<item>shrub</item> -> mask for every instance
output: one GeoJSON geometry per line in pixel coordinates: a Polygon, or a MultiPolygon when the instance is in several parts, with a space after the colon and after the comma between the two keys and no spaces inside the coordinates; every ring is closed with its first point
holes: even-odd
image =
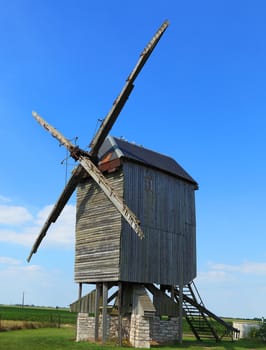
{"type": "Polygon", "coordinates": [[[248,338],[253,339],[260,339],[265,342],[266,342],[266,323],[262,322],[259,327],[253,327],[249,330],[248,334],[248,338]]]}
{"type": "Polygon", "coordinates": [[[263,322],[260,327],[257,331],[257,336],[263,340],[265,343],[266,341],[266,322],[263,322]]]}
{"type": "Polygon", "coordinates": [[[254,326],[255,327],[251,327],[248,332],[248,338],[252,339],[259,338],[259,333],[258,335],[259,330],[258,328],[254,326]]]}

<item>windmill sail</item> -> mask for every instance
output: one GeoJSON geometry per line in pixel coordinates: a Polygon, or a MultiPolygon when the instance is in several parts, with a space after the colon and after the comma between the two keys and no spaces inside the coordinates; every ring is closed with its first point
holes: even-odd
{"type": "MultiPolygon", "coordinates": [[[[134,87],[133,83],[146,62],[168,26],[168,21],[165,21],[158,30],[143,51],[136,65],[130,74],[124,86],[101,125],[98,131],[90,143],[90,152],[84,157],[84,151],[81,161],[82,165],[79,164],[72,174],[67,184],[50,214],[34,244],[34,245],[27,260],[29,262],[33,254],[36,253],[39,246],[42,240],[45,236],[51,224],[55,222],[69,199],[73,193],[77,185],[85,172],[84,168],[87,168],[86,173],[92,167],[95,171],[95,166],[89,158],[95,159],[102,144],[115,122],[134,87]]],[[[143,238],[143,233],[139,225],[139,221],[128,207],[123,202],[121,198],[117,196],[108,184],[106,185],[98,171],[93,172],[95,181],[100,185],[108,197],[114,204],[123,216],[140,237],[143,238]]],[[[57,135],[61,144],[68,147],[73,157],[77,160],[81,154],[78,155],[74,153],[81,150],[77,148],[53,128],[50,131],[53,136],[57,135]]],[[[41,122],[41,119],[38,120],[38,116],[36,112],[34,116],[47,130],[48,125],[45,121],[41,122]]]]}
{"type": "MultiPolygon", "coordinates": [[[[35,112],[33,112],[34,118],[64,146],[68,149],[71,155],[74,159],[79,161],[83,169],[90,175],[103,191],[107,197],[113,204],[142,240],[144,235],[141,229],[139,221],[133,212],[128,207],[112,188],[101,172],[88,157],[88,153],[75,146],[57,130],[52,126],[47,123],[44,119],[35,112]]],[[[37,250],[42,240],[45,236],[51,224],[57,219],[74,190],[77,184],[76,181],[79,176],[81,171],[80,166],[75,169],[76,177],[71,176],[72,182],[68,182],[67,191],[65,189],[63,192],[44,225],[34,244],[27,261],[29,262],[32,256],[37,250]]]]}
{"type": "Polygon", "coordinates": [[[165,21],[161,26],[145,48],[141,54],[139,60],[130,74],[123,88],[114,103],[111,109],[105,118],[98,131],[94,137],[90,144],[92,156],[97,156],[98,151],[117,118],[120,112],[125,104],[127,99],[134,87],[133,83],[151,54],[163,34],[169,25],[168,21],[165,21]]]}
{"type": "MultiPolygon", "coordinates": [[[[112,188],[108,181],[94,163],[90,159],[87,152],[84,151],[75,146],[67,139],[57,130],[52,126],[47,123],[44,119],[35,112],[33,112],[34,118],[64,146],[67,148],[73,158],[78,161],[85,170],[98,185],[103,191],[107,197],[114,205],[117,209],[131,226],[141,239],[145,236],[144,235],[140,227],[140,221],[136,218],[135,214],[131,211],[116,192],[112,188]]],[[[51,221],[53,218],[51,216],[51,221]]]]}
{"type": "Polygon", "coordinates": [[[79,166],[74,169],[74,170],[72,175],[63,191],[60,196],[57,202],[54,206],[50,214],[42,228],[41,231],[36,239],[31,251],[27,259],[28,262],[30,262],[32,255],[36,253],[51,224],[56,222],[57,219],[61,213],[66,204],[75,190],[76,187],[79,181],[80,175],[83,171],[83,167],[79,166]]]}

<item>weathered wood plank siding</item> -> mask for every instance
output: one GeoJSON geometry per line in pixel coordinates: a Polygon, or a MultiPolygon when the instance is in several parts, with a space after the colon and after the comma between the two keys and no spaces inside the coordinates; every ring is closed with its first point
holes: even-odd
{"type": "MultiPolygon", "coordinates": [[[[107,198],[103,192],[94,181],[88,179],[79,184],[77,191],[76,237],[75,272],[75,282],[113,281],[118,280],[119,276],[120,237],[121,229],[121,216],[114,206],[107,198]]],[[[123,194],[123,175],[121,170],[106,176],[114,189],[122,196],[123,194]]]]}
{"type": "Polygon", "coordinates": [[[196,274],[196,245],[195,222],[194,185],[155,169],[149,168],[133,162],[123,162],[124,182],[124,199],[129,206],[137,215],[140,218],[145,236],[144,240],[141,241],[128,225],[123,221],[123,231],[121,241],[121,280],[142,283],[153,283],[173,285],[179,284],[179,277],[182,270],[183,272],[183,280],[185,284],[195,278],[196,274]]]}
{"type": "Polygon", "coordinates": [[[86,295],[81,298],[75,302],[71,304],[70,303],[70,308],[71,312],[78,312],[91,314],[95,314],[95,304],[96,292],[94,289],[93,291],[86,295]]]}
{"type": "Polygon", "coordinates": [[[180,274],[183,273],[183,281],[185,285],[196,277],[196,246],[194,185],[163,172],[134,162],[124,161],[123,168],[107,176],[116,192],[117,190],[141,221],[145,237],[142,241],[120,215],[113,205],[93,181],[87,180],[79,185],[77,193],[76,251],[75,266],[75,282],[124,281],[140,283],[154,283],[172,285],[178,285],[180,280],[180,274]]]}

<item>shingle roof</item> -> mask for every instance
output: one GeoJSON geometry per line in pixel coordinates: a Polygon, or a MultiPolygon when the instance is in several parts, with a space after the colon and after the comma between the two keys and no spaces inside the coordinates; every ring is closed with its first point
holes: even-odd
{"type": "Polygon", "coordinates": [[[187,181],[192,183],[198,187],[197,183],[176,161],[172,158],[145,148],[141,146],[126,141],[120,138],[116,138],[109,135],[104,142],[98,154],[100,161],[108,154],[112,151],[113,152],[111,158],[109,156],[109,161],[118,158],[126,158],[149,166],[155,168],[162,170],[176,176],[184,179],[187,181]]]}

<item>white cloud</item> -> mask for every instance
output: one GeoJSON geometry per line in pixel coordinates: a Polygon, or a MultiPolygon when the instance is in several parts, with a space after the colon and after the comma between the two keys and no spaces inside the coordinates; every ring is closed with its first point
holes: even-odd
{"type": "Polygon", "coordinates": [[[201,282],[216,283],[227,283],[231,282],[234,278],[232,275],[225,271],[210,270],[208,271],[199,271],[197,279],[200,280],[201,282]]]}
{"type": "Polygon", "coordinates": [[[234,273],[236,272],[240,274],[251,274],[262,275],[266,275],[266,262],[247,262],[249,261],[236,265],[224,264],[218,263],[220,264],[210,264],[210,267],[211,271],[215,272],[228,273],[234,273]]]}
{"type": "MultiPolygon", "coordinates": [[[[30,213],[27,208],[21,207],[4,205],[6,206],[0,206],[0,241],[29,247],[32,246],[47,218],[53,206],[47,206],[42,209],[35,215],[30,213]]],[[[56,223],[51,224],[46,236],[43,241],[43,246],[53,246],[55,245],[64,247],[73,245],[75,232],[75,206],[71,205],[66,205],[56,223]]]]}
{"type": "Polygon", "coordinates": [[[199,271],[197,275],[197,281],[202,285],[208,286],[208,288],[213,288],[218,285],[221,286],[224,284],[233,285],[242,284],[247,278],[255,283],[255,278],[266,275],[266,262],[247,262],[247,261],[239,264],[235,264],[213,263],[209,262],[207,265],[207,269],[199,271]]]}
{"type": "Polygon", "coordinates": [[[249,273],[261,275],[266,275],[266,263],[248,262],[244,263],[243,263],[241,267],[241,271],[244,273],[249,273]]]}
{"type": "Polygon", "coordinates": [[[18,265],[22,262],[21,261],[13,258],[0,256],[0,264],[5,265],[18,265]]]}
{"type": "Polygon", "coordinates": [[[23,224],[32,220],[33,218],[29,211],[24,207],[20,206],[0,205],[0,224],[5,225],[11,225],[9,226],[23,224]]]}
{"type": "MultiPolygon", "coordinates": [[[[75,233],[75,220],[76,210],[75,206],[71,205],[66,205],[57,221],[50,226],[49,230],[45,239],[45,245],[72,245],[74,241],[75,233]]],[[[54,206],[50,205],[41,210],[37,215],[37,223],[42,227],[53,207],[54,206]]]]}
{"type": "Polygon", "coordinates": [[[65,306],[69,305],[76,298],[76,286],[73,282],[72,275],[56,268],[46,268],[39,265],[29,265],[22,261],[9,257],[0,257],[0,261],[3,265],[0,264],[0,280],[6,282],[1,287],[1,303],[8,304],[12,304],[21,303],[23,294],[26,304],[57,306],[55,305],[65,306]]]}
{"type": "Polygon", "coordinates": [[[0,195],[0,202],[4,203],[8,203],[11,202],[11,199],[2,195],[0,195]]]}
{"type": "Polygon", "coordinates": [[[29,275],[38,271],[40,271],[43,269],[38,265],[28,265],[24,262],[21,260],[16,259],[12,257],[2,256],[0,256],[0,276],[10,276],[10,279],[11,278],[15,276],[17,277],[13,280],[14,284],[20,277],[18,276],[23,276],[23,278],[27,275],[29,278],[29,275]]]}
{"type": "Polygon", "coordinates": [[[16,244],[24,246],[30,246],[34,241],[37,236],[39,230],[35,227],[31,227],[27,228],[23,227],[16,229],[10,230],[5,228],[1,228],[1,225],[0,228],[0,241],[3,242],[16,244]]]}
{"type": "Polygon", "coordinates": [[[30,274],[35,273],[42,270],[41,266],[37,265],[26,265],[21,261],[11,258],[5,258],[6,260],[5,264],[4,262],[5,267],[0,270],[1,272],[1,274],[9,274],[14,276],[14,275],[18,276],[14,280],[15,284],[17,280],[19,275],[24,276],[25,278],[25,274],[30,274]]]}
{"type": "MultiPolygon", "coordinates": [[[[52,266],[46,268],[43,262],[36,264],[27,264],[25,258],[29,252],[49,214],[53,206],[47,206],[36,213],[30,210],[26,207],[14,205],[6,198],[1,195],[0,200],[0,243],[2,249],[0,253],[0,280],[4,282],[1,285],[1,298],[0,302],[8,304],[20,303],[22,299],[22,292],[25,297],[25,303],[40,305],[59,305],[66,306],[76,298],[76,287],[73,281],[73,267],[69,268],[70,260],[62,264],[62,258],[67,254],[74,254],[69,252],[63,251],[53,256],[53,261],[52,266]]],[[[67,204],[56,223],[52,225],[43,242],[42,248],[49,246],[59,246],[63,248],[72,248],[74,244],[75,232],[75,206],[67,204]]],[[[48,259],[48,265],[52,261],[48,259]]],[[[41,257],[39,261],[43,261],[41,257]]]]}
{"type": "Polygon", "coordinates": [[[216,314],[225,316],[236,317],[260,317],[266,314],[265,294],[266,288],[266,282],[265,278],[266,274],[266,262],[245,261],[238,264],[229,264],[209,262],[204,270],[199,271],[195,282],[199,290],[201,296],[207,308],[216,314]],[[256,298],[250,298],[250,295],[254,295],[256,298]]]}

